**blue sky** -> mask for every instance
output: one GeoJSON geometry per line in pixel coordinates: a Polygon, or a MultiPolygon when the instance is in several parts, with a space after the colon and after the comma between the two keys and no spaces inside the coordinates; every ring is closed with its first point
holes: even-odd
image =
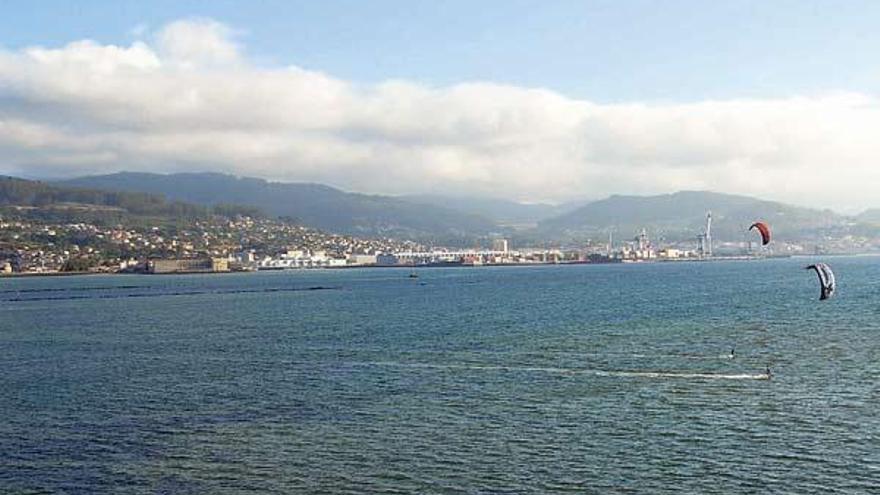
{"type": "Polygon", "coordinates": [[[210,17],[237,29],[251,59],[269,64],[294,64],[352,81],[368,83],[397,78],[437,85],[477,80],[553,89],[567,95],[602,102],[656,100],[693,101],[710,98],[773,97],[837,90],[876,92],[880,87],[880,28],[880,1],[505,1],[167,1],[6,1],[0,19],[0,45],[12,49],[30,45],[56,46],[86,37],[103,43],[130,44],[135,26],[157,28],[172,20],[190,17],[210,17]]]}
{"type": "Polygon", "coordinates": [[[6,0],[0,10],[0,173],[29,177],[60,177],[121,171],[213,171],[285,181],[313,181],[371,194],[448,193],[555,202],[600,198],[612,194],[650,194],[699,189],[742,194],[851,212],[880,205],[875,189],[880,182],[880,54],[880,2],[876,1],[413,1],[38,1],[6,0]]]}

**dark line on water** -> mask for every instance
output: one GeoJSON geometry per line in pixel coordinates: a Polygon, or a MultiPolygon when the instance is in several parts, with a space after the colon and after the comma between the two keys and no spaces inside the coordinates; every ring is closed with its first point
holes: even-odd
{"type": "Polygon", "coordinates": [[[31,293],[54,292],[70,292],[87,291],[110,290],[137,289],[150,287],[148,286],[121,285],[123,286],[108,286],[86,287],[56,288],[41,288],[19,289],[12,289],[0,290],[0,293],[31,293]]]}
{"type": "Polygon", "coordinates": [[[145,298],[150,297],[183,296],[188,296],[212,294],[216,295],[258,293],[293,292],[323,291],[326,290],[342,290],[342,287],[326,286],[312,286],[314,287],[282,288],[251,289],[211,290],[166,292],[154,293],[112,294],[99,295],[95,296],[89,295],[82,295],[34,297],[27,297],[0,299],[0,301],[7,302],[55,301],[97,299],[145,298]]]}

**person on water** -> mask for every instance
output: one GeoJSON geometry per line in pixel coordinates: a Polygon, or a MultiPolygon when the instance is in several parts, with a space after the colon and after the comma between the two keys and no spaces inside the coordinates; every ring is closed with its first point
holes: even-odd
{"type": "Polygon", "coordinates": [[[735,357],[735,348],[731,348],[731,350],[729,356],[730,359],[734,359],[735,357]]]}
{"type": "Polygon", "coordinates": [[[767,379],[771,379],[772,377],[772,373],[769,367],[770,366],[767,366],[765,372],[767,379]]]}

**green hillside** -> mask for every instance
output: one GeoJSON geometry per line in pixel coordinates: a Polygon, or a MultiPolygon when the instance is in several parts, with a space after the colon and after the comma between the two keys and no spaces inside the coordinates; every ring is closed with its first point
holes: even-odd
{"type": "Polygon", "coordinates": [[[685,239],[696,235],[704,229],[707,212],[711,211],[713,218],[713,233],[716,239],[740,240],[753,221],[762,220],[771,223],[776,239],[796,239],[808,236],[814,236],[821,231],[839,229],[847,224],[847,218],[827,210],[821,210],[799,207],[750,197],[701,191],[683,191],[678,193],[650,196],[631,196],[615,195],[603,200],[592,202],[566,214],[539,223],[539,232],[549,236],[565,236],[596,235],[612,229],[623,235],[628,235],[644,228],[670,239],[685,239]]]}
{"type": "Polygon", "coordinates": [[[87,177],[64,181],[64,185],[122,191],[133,191],[165,195],[170,199],[205,205],[233,203],[253,206],[273,216],[291,217],[303,224],[333,232],[361,235],[392,236],[417,239],[430,239],[440,243],[471,243],[473,237],[485,236],[502,230],[496,223],[482,216],[437,205],[413,202],[393,197],[345,192],[325,185],[305,183],[283,183],[212,173],[197,173],[165,175],[142,173],[118,173],[110,175],[87,177]]]}

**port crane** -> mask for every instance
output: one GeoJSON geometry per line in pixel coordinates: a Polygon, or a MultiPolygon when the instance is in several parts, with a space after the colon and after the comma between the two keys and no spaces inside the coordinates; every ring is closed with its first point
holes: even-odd
{"type": "Polygon", "coordinates": [[[711,234],[712,214],[710,210],[707,214],[705,229],[698,237],[699,248],[700,256],[703,258],[712,257],[712,239],[711,234]]]}

